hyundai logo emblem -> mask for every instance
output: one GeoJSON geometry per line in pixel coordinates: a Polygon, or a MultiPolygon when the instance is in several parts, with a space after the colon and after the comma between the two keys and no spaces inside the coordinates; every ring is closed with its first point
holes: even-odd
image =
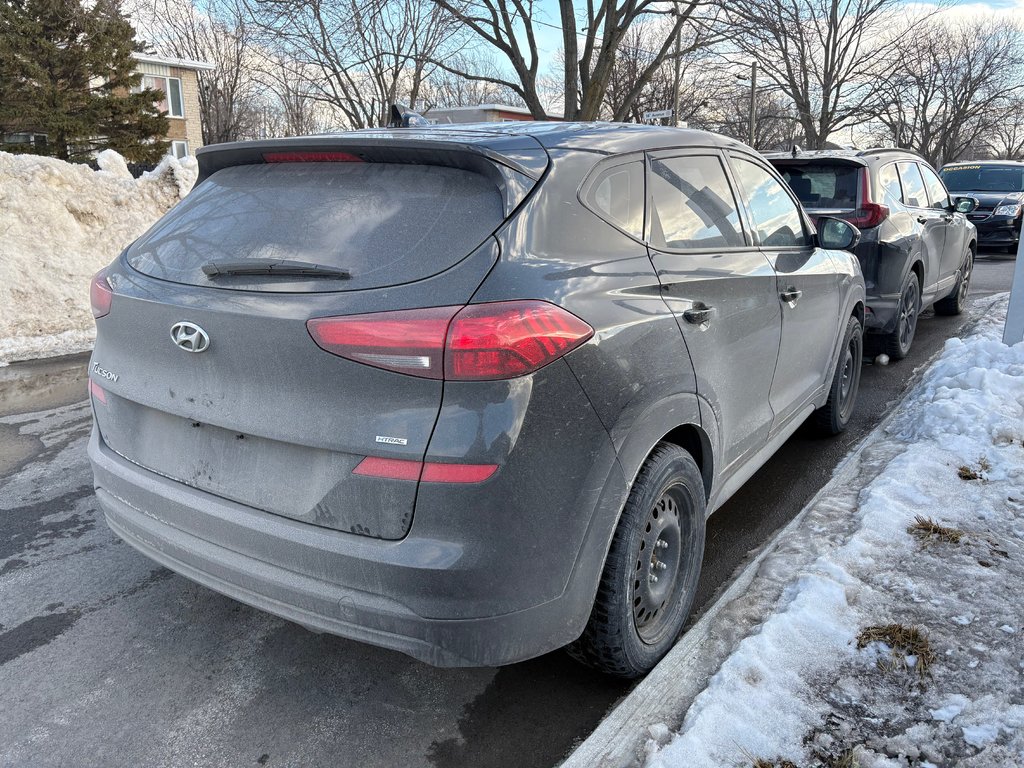
{"type": "Polygon", "coordinates": [[[210,339],[206,331],[194,323],[183,321],[173,324],[170,330],[171,339],[182,350],[192,353],[200,353],[206,351],[210,345],[210,339]]]}

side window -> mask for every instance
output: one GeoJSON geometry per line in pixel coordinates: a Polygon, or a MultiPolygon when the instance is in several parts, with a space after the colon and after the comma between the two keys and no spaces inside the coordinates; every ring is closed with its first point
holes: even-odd
{"type": "Polygon", "coordinates": [[[942,210],[948,209],[950,205],[950,201],[948,193],[943,184],[930,167],[919,163],[918,165],[924,179],[929,207],[942,210]]]}
{"type": "Polygon", "coordinates": [[[702,249],[745,246],[737,206],[721,161],[717,156],[682,156],[673,158],[657,159],[651,161],[651,194],[653,206],[652,225],[652,245],[672,249],[702,249]]]}
{"type": "Polygon", "coordinates": [[[799,209],[782,184],[761,166],[742,158],[733,158],[732,164],[740,185],[747,197],[747,202],[761,245],[767,247],[802,247],[809,244],[809,238],[805,232],[799,209]]]}
{"type": "Polygon", "coordinates": [[[600,171],[588,185],[584,201],[588,207],[605,220],[639,239],[643,238],[644,203],[645,199],[644,184],[644,166],[641,160],[614,165],[600,171]]]}
{"type": "Polygon", "coordinates": [[[904,201],[908,206],[920,208],[928,207],[927,195],[923,179],[917,164],[910,162],[898,163],[898,169],[904,192],[904,201]]]}
{"type": "Polygon", "coordinates": [[[884,205],[890,206],[896,203],[901,203],[903,198],[901,186],[896,164],[892,163],[884,166],[878,171],[878,180],[881,202],[884,205]]]}

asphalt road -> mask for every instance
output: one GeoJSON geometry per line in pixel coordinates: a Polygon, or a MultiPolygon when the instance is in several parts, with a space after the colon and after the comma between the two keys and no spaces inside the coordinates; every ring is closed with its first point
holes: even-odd
{"type": "MultiPolygon", "coordinates": [[[[559,653],[503,669],[435,670],[398,654],[305,630],[222,597],[151,563],[111,535],[97,509],[85,452],[90,415],[84,400],[84,356],[0,368],[0,766],[104,765],[109,766],[259,766],[548,767],[558,762],[629,688],[626,684],[591,674],[559,653]]],[[[698,605],[705,607],[752,552],[791,518],[830,476],[838,461],[890,410],[916,371],[966,319],[924,317],[910,358],[888,366],[865,365],[857,412],[851,428],[838,439],[819,439],[803,429],[711,520],[698,605]]],[[[972,293],[981,296],[1009,289],[1014,262],[978,260],[972,293]]]]}

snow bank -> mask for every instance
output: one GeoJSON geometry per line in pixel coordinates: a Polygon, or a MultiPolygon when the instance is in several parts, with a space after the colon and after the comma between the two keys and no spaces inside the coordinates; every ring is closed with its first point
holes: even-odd
{"type": "Polygon", "coordinates": [[[136,180],[132,178],[122,157],[109,149],[96,157],[101,170],[46,157],[0,153],[0,366],[14,360],[79,351],[90,346],[95,332],[89,304],[89,281],[93,274],[111,261],[158,218],[188,193],[195,181],[197,168],[194,157],[181,161],[168,157],[153,171],[136,180]]]}
{"type": "Polygon", "coordinates": [[[769,617],[735,648],[687,712],[679,733],[666,747],[648,744],[648,768],[750,766],[756,758],[790,760],[799,765],[823,765],[852,749],[859,766],[1024,766],[1024,604],[1021,587],[1024,582],[1024,343],[1008,348],[999,341],[1007,305],[1003,299],[990,310],[969,338],[951,340],[878,440],[879,470],[851,505],[824,498],[800,526],[788,531],[776,545],[779,555],[766,561],[769,580],[788,568],[788,583],[769,617]],[[881,671],[877,662],[890,660],[892,649],[877,641],[858,651],[856,637],[866,627],[892,623],[923,628],[937,657],[928,676],[919,677],[916,657],[905,658],[909,669],[881,671]],[[907,531],[919,514],[965,532],[961,542],[921,541],[907,531]],[[976,471],[979,479],[962,479],[960,466],[976,471]]]}

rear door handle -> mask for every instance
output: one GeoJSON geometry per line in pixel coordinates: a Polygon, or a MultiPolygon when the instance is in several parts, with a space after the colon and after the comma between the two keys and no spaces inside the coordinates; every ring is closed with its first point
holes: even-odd
{"type": "Polygon", "coordinates": [[[929,219],[928,217],[924,216],[918,216],[917,218],[917,222],[923,224],[924,224],[928,223],[929,219]]]}
{"type": "Polygon", "coordinates": [[[781,292],[779,295],[781,300],[791,306],[795,306],[796,304],[802,296],[802,290],[792,288],[781,292]]]}
{"type": "Polygon", "coordinates": [[[685,321],[691,324],[702,326],[706,326],[710,321],[712,314],[712,308],[702,304],[696,304],[691,308],[686,310],[682,313],[685,321]]]}

